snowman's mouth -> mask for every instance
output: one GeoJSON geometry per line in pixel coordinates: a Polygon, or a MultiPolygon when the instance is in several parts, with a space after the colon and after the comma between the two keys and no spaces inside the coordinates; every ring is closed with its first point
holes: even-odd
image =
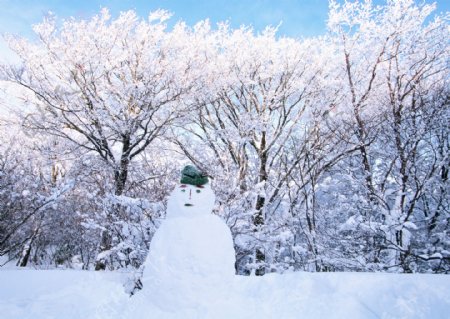
{"type": "Polygon", "coordinates": [[[186,203],[185,205],[184,203],[184,206],[189,207],[194,206],[194,205],[190,203],[186,203]]]}

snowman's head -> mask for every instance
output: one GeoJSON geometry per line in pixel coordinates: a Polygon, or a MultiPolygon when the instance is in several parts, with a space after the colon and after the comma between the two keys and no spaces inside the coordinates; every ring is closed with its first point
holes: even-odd
{"type": "Polygon", "coordinates": [[[215,197],[210,187],[209,183],[202,185],[181,184],[176,187],[171,194],[168,201],[167,217],[192,217],[200,215],[211,214],[215,201],[215,197]]]}

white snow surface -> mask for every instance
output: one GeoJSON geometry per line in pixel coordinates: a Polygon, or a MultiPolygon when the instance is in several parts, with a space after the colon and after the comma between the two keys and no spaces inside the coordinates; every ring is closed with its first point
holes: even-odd
{"type": "MultiPolygon", "coordinates": [[[[9,319],[47,319],[56,318],[73,319],[106,318],[111,319],[184,318],[322,318],[447,318],[450,311],[450,276],[446,275],[358,273],[307,273],[271,274],[261,277],[250,277],[236,276],[224,282],[221,289],[210,288],[207,299],[202,291],[198,292],[196,286],[207,285],[198,275],[199,282],[192,284],[189,296],[176,296],[169,300],[160,298],[156,294],[150,297],[145,291],[150,287],[146,287],[131,298],[127,295],[123,286],[126,274],[122,273],[85,271],[77,270],[47,270],[13,269],[0,269],[0,318],[9,319]]],[[[169,291],[174,283],[167,282],[169,291]]]]}
{"type": "Polygon", "coordinates": [[[194,186],[177,187],[169,198],[167,217],[154,235],[146,262],[142,280],[144,288],[131,297],[126,293],[125,284],[131,274],[118,272],[99,272],[75,270],[43,270],[21,269],[7,265],[0,269],[0,318],[9,319],[87,319],[91,318],[108,319],[167,319],[174,318],[191,319],[300,318],[447,318],[450,313],[450,275],[420,275],[360,273],[305,273],[269,274],[262,277],[234,276],[234,251],[230,230],[220,218],[211,214],[215,196],[207,184],[202,190],[194,186]],[[185,206],[186,202],[193,206],[185,206]]]}

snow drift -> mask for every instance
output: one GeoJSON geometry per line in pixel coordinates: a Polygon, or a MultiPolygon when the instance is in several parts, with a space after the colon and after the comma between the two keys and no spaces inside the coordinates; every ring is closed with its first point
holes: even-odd
{"type": "Polygon", "coordinates": [[[102,318],[119,319],[154,318],[333,318],[447,318],[450,311],[450,277],[445,275],[410,275],[363,273],[312,273],[270,274],[263,277],[248,277],[236,276],[226,284],[225,290],[210,289],[208,299],[202,299],[193,286],[190,295],[181,300],[166,300],[163,309],[159,305],[162,301],[156,295],[150,300],[144,289],[131,298],[125,292],[123,285],[126,277],[124,273],[97,272],[66,270],[1,269],[0,274],[0,317],[7,319],[49,319],[53,318],[76,319],[102,318]],[[183,300],[197,300],[189,304],[183,300]]]}

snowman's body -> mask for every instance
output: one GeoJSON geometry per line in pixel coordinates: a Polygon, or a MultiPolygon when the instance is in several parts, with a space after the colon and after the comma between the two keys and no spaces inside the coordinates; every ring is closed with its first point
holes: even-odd
{"type": "Polygon", "coordinates": [[[204,298],[208,298],[208,290],[213,289],[220,289],[222,283],[230,282],[235,274],[234,268],[235,255],[232,238],[229,228],[219,217],[212,214],[212,210],[214,203],[214,195],[209,185],[197,186],[183,184],[176,187],[169,198],[166,219],[154,235],[146,262],[143,277],[144,290],[152,294],[151,298],[163,308],[165,304],[173,304],[174,300],[179,300],[179,306],[191,305],[197,301],[189,299],[190,295],[199,297],[203,290],[204,298]]]}

